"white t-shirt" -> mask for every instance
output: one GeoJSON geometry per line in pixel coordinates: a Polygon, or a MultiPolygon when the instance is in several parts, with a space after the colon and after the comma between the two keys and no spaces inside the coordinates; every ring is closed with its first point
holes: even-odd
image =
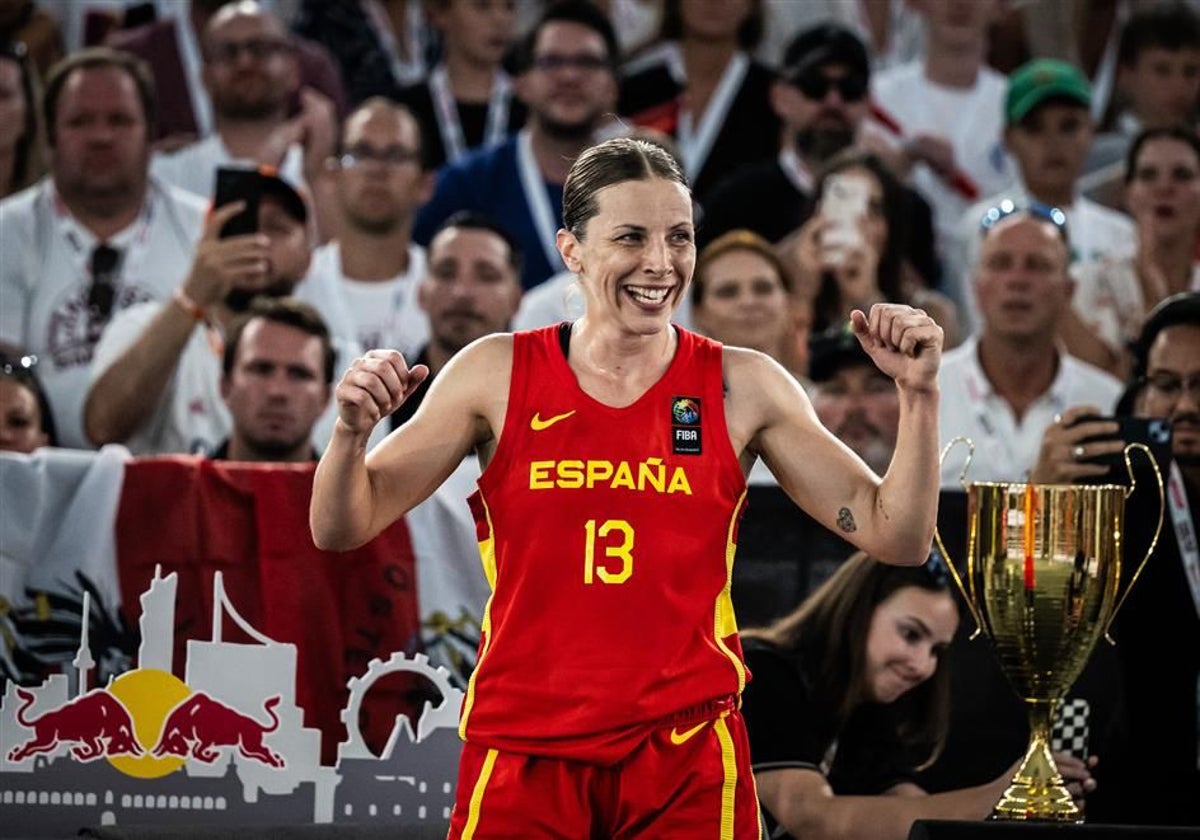
{"type": "MultiPolygon", "coordinates": [[[[1011,199],[1017,207],[1028,206],[1031,200],[1024,188],[1018,187],[976,203],[963,216],[946,256],[943,287],[959,305],[964,333],[977,333],[981,323],[972,280],[981,245],[980,220],[987,210],[996,206],[1005,199],[1011,199]]],[[[1071,252],[1072,276],[1080,264],[1105,257],[1118,258],[1130,256],[1136,252],[1136,228],[1128,216],[1083,197],[1078,197],[1072,206],[1059,208],[1065,213],[1071,252]]]]}
{"type": "MultiPolygon", "coordinates": [[[[1007,78],[988,67],[981,68],[974,85],[970,89],[950,88],[933,83],[925,75],[922,61],[913,61],[877,74],[872,80],[873,95],[877,103],[899,123],[906,138],[921,133],[938,134],[952,143],[956,164],[976,185],[981,197],[1008,189],[1015,181],[1017,171],[1003,144],[1003,110],[1007,86],[1007,78]]],[[[969,205],[969,200],[949,186],[926,165],[921,164],[913,172],[912,183],[933,209],[935,229],[941,241],[951,236],[969,205]]]]}
{"type": "MultiPolygon", "coordinates": [[[[939,410],[940,449],[956,437],[965,436],[974,443],[974,452],[965,481],[1023,482],[1036,463],[1044,431],[1060,413],[1073,406],[1091,404],[1107,414],[1112,411],[1123,390],[1122,382],[1107,373],[1060,351],[1058,371],[1049,389],[1029,406],[1019,424],[1008,402],[995,393],[979,362],[977,339],[971,338],[944,354],[938,376],[941,395],[939,410]]],[[[959,490],[959,476],[966,459],[965,449],[957,447],[950,452],[941,468],[941,487],[959,490]]]]}
{"type": "MultiPolygon", "coordinates": [[[[233,158],[229,152],[219,134],[214,133],[171,154],[156,153],[151,160],[151,172],[163,181],[200,196],[211,199],[214,192],[215,174],[217,167],[230,165],[247,166],[257,166],[255,161],[233,158]]],[[[293,143],[288,149],[279,168],[280,177],[296,186],[306,188],[303,172],[303,148],[293,143]]]]}
{"type": "MultiPolygon", "coordinates": [[[[39,357],[36,372],[49,398],[61,447],[91,448],[82,431],[82,411],[90,367],[102,324],[91,324],[88,317],[89,269],[90,256],[98,242],[94,235],[74,218],[58,198],[50,178],[0,203],[0,339],[39,357]]],[[[113,315],[131,306],[168,297],[187,275],[203,224],[205,204],[195,196],[151,180],[141,215],[129,226],[106,242],[121,251],[113,315]]]]}
{"type": "MultiPolygon", "coordinates": [[[[232,431],[232,419],[221,396],[222,359],[219,342],[214,341],[208,329],[198,324],[188,339],[173,373],[149,421],[135,432],[124,444],[136,455],[211,452],[232,431]]],[[[92,384],[134,343],[164,305],[173,305],[168,301],[141,304],[127,309],[110,323],[97,346],[91,379],[92,384]]],[[[329,405],[313,429],[312,444],[321,452],[328,443],[337,417],[336,401],[331,398],[329,405]]],[[[342,371],[361,350],[335,338],[334,385],[342,371]]],[[[371,446],[382,439],[387,430],[387,423],[381,423],[371,437],[371,446]]]]}
{"type": "Polygon", "coordinates": [[[295,296],[311,304],[319,310],[335,335],[353,337],[364,349],[395,348],[411,360],[429,340],[429,319],[417,303],[417,290],[426,273],[426,253],[424,248],[414,243],[408,246],[408,267],[404,273],[385,281],[373,282],[347,279],[342,270],[340,246],[336,239],[315,250],[308,274],[295,291],[295,296]]]}

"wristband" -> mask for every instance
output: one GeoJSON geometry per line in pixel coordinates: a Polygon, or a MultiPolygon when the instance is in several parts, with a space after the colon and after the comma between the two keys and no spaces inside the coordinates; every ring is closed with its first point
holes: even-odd
{"type": "Polygon", "coordinates": [[[198,322],[207,320],[205,310],[201,307],[189,296],[183,291],[182,287],[177,287],[172,294],[172,300],[176,303],[189,315],[198,322]]]}

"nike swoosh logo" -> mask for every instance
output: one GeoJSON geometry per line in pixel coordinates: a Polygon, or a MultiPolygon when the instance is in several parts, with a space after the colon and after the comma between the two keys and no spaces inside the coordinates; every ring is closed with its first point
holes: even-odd
{"type": "Polygon", "coordinates": [[[673,728],[670,734],[670,739],[673,745],[681,745],[687,741],[709,724],[709,721],[705,721],[681,733],[678,731],[678,727],[673,728]]]}
{"type": "Polygon", "coordinates": [[[530,428],[535,431],[540,431],[546,429],[560,421],[568,418],[577,412],[573,410],[568,412],[550,417],[544,420],[541,419],[539,413],[535,413],[530,423],[530,428]]]}

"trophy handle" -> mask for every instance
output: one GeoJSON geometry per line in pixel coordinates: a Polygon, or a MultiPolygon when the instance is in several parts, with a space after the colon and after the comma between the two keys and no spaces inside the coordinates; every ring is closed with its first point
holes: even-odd
{"type": "MultiPolygon", "coordinates": [[[[974,639],[979,635],[984,625],[981,616],[975,603],[960,577],[953,560],[945,547],[935,520],[935,541],[937,546],[946,562],[947,567],[959,591],[968,607],[976,626],[970,637],[974,639]]],[[[970,438],[963,436],[958,436],[949,441],[942,451],[939,458],[939,466],[943,465],[946,457],[951,449],[960,442],[965,443],[969,449],[967,458],[959,474],[959,483],[967,490],[965,476],[974,454],[974,443],[970,438]]]]}
{"type": "Polygon", "coordinates": [[[1160,510],[1155,531],[1148,550],[1127,584],[1105,626],[1105,639],[1111,644],[1115,644],[1110,632],[1114,621],[1125,600],[1141,574],[1147,562],[1155,550],[1160,536],[1164,517],[1165,501],[1164,485],[1160,469],[1154,456],[1149,447],[1141,443],[1131,443],[1126,445],[1123,452],[1127,472],[1130,478],[1130,488],[1124,492],[1126,499],[1137,490],[1137,483],[1134,475],[1130,457],[1132,450],[1141,450],[1149,460],[1155,475],[1160,503],[1160,510]]]}

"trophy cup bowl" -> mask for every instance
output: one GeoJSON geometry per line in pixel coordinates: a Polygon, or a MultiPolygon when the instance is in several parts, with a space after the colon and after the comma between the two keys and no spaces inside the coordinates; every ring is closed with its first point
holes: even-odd
{"type": "MultiPolygon", "coordinates": [[[[1049,743],[1056,710],[1082,670],[1101,634],[1107,637],[1113,619],[1155,547],[1162,524],[1164,493],[1161,474],[1147,446],[1129,443],[1123,454],[1132,485],[1052,485],[980,482],[964,484],[968,497],[968,551],[965,586],[938,535],[937,543],[979,629],[990,638],[1004,673],[1026,705],[1030,723],[1030,738],[1023,762],[991,815],[993,819],[1079,822],[1083,820],[1052,758],[1049,743]],[[1137,488],[1129,453],[1141,448],[1155,469],[1160,499],[1159,526],[1146,554],[1121,594],[1125,500],[1137,488]]],[[[942,460],[957,442],[970,440],[956,437],[942,452],[942,460]]]]}

